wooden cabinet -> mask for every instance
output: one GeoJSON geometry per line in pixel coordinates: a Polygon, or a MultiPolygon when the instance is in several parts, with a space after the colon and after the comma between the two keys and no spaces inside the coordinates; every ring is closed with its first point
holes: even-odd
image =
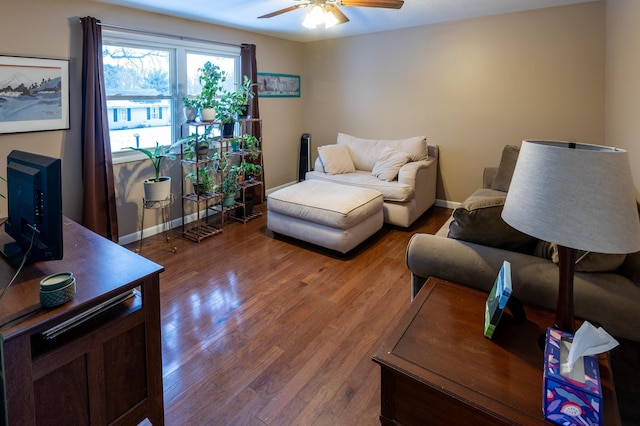
{"type": "MultiPolygon", "coordinates": [[[[25,267],[0,302],[0,333],[2,341],[3,401],[0,423],[13,425],[84,424],[136,424],[147,418],[155,425],[164,424],[159,295],[159,274],[164,270],[161,266],[135,254],[65,218],[63,226],[64,258],[58,261],[40,262],[25,267]],[[58,307],[46,309],[39,305],[39,281],[49,274],[71,270],[76,278],[76,295],[72,300],[58,307]],[[47,332],[69,320],[84,315],[119,295],[130,296],[72,328],[54,337],[47,337],[47,332]]],[[[8,282],[15,271],[6,262],[0,261],[1,282],[8,282]]]]}
{"type": "Polygon", "coordinates": [[[183,177],[191,176],[190,183],[184,178],[182,184],[182,220],[183,236],[196,242],[222,232],[225,221],[231,219],[245,223],[262,215],[258,208],[251,210],[254,206],[262,206],[264,199],[262,138],[252,138],[254,133],[262,133],[262,121],[258,119],[244,119],[237,122],[233,138],[221,137],[222,122],[214,122],[184,123],[182,131],[184,136],[192,135],[192,143],[187,146],[183,142],[181,149],[183,172],[183,177]],[[229,178],[231,167],[246,166],[242,169],[250,168],[254,173],[240,172],[241,181],[231,203],[225,202],[223,187],[225,178],[229,178]],[[198,154],[195,149],[203,140],[208,146],[206,153],[198,154]],[[208,188],[199,190],[200,184],[207,180],[208,188]]]}

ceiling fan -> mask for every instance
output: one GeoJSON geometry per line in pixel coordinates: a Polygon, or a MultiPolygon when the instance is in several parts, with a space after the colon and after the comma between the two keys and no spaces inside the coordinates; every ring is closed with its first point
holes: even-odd
{"type": "Polygon", "coordinates": [[[258,19],[275,17],[282,14],[302,8],[311,7],[303,24],[310,28],[315,28],[316,25],[324,22],[327,27],[348,22],[349,20],[345,14],[341,12],[338,6],[366,7],[379,8],[399,9],[404,5],[404,0],[295,0],[301,3],[258,17],[258,19]]]}

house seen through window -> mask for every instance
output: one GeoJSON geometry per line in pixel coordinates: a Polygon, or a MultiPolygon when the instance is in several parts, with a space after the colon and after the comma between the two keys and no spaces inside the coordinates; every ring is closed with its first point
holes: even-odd
{"type": "Polygon", "coordinates": [[[181,125],[185,120],[182,111],[182,97],[195,98],[200,92],[198,70],[209,60],[227,73],[226,90],[234,90],[234,83],[241,83],[240,66],[240,49],[211,43],[179,40],[169,37],[148,36],[117,31],[105,30],[103,34],[103,62],[107,100],[107,110],[111,149],[116,157],[119,153],[130,152],[125,149],[131,147],[154,148],[157,141],[166,147],[181,137],[181,125]]]}

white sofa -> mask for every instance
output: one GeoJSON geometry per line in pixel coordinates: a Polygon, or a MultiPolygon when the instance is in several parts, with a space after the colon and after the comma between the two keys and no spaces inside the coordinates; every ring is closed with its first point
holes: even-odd
{"type": "Polygon", "coordinates": [[[342,148],[334,150],[335,145],[328,145],[318,148],[319,155],[315,162],[314,170],[306,173],[306,180],[316,179],[377,190],[383,194],[383,205],[384,221],[390,224],[407,228],[430,207],[435,203],[438,154],[438,146],[428,145],[425,136],[394,140],[378,140],[358,138],[339,132],[336,145],[342,148]],[[397,168],[397,177],[392,176],[397,168]]]}

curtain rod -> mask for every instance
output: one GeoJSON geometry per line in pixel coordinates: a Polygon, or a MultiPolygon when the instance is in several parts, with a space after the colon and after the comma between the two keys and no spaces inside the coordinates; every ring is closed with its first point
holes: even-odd
{"type": "MultiPolygon", "coordinates": [[[[242,45],[230,43],[216,41],[197,38],[192,37],[180,36],[172,34],[144,30],[133,28],[114,25],[98,22],[96,23],[104,28],[121,30],[131,32],[150,35],[160,36],[173,38],[185,41],[192,41],[199,42],[210,43],[227,46],[241,48],[242,45]]],[[[81,19],[79,23],[82,23],[81,19]]]]}

